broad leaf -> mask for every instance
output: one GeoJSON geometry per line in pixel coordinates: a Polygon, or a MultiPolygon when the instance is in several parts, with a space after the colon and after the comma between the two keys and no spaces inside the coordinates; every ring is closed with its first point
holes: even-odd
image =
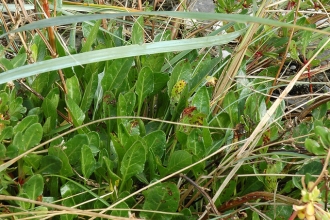
{"type": "Polygon", "coordinates": [[[138,76],[138,79],[136,83],[136,93],[138,97],[138,111],[137,115],[140,115],[140,111],[142,107],[143,100],[150,94],[153,92],[154,86],[154,75],[151,69],[147,67],[143,68],[142,68],[138,76]]]}
{"type": "Polygon", "coordinates": [[[76,75],[74,75],[74,76],[66,80],[67,94],[67,96],[71,99],[78,105],[80,104],[81,98],[81,94],[79,81],[76,75]]]}
{"type": "MultiPolygon", "coordinates": [[[[121,163],[121,167],[120,170],[122,175],[123,181],[124,182],[121,184],[125,184],[128,179],[137,174],[141,173],[144,169],[144,165],[146,161],[146,153],[145,148],[142,143],[143,142],[137,141],[127,150],[127,151],[124,156],[121,163]]],[[[122,190],[122,186],[121,185],[121,188],[122,190]]]]}
{"type": "Polygon", "coordinates": [[[83,145],[81,149],[81,168],[83,175],[87,180],[94,171],[95,169],[96,162],[94,158],[93,154],[91,150],[88,146],[89,145],[83,145]]]}
{"type": "Polygon", "coordinates": [[[62,147],[50,147],[48,150],[48,154],[56,157],[60,159],[62,163],[62,167],[59,173],[62,176],[68,177],[73,175],[74,174],[70,164],[67,156],[61,148],[62,147]]]}
{"type": "MultiPolygon", "coordinates": [[[[161,183],[149,189],[143,193],[145,197],[145,202],[143,206],[143,210],[148,210],[166,212],[176,212],[178,208],[179,204],[180,197],[180,193],[175,183],[167,182],[165,183],[161,183]]],[[[151,212],[141,212],[141,216],[144,218],[149,219],[156,219],[165,220],[170,219],[173,217],[171,215],[167,215],[163,213],[162,214],[151,212]]]]}
{"type": "Polygon", "coordinates": [[[135,44],[143,44],[144,42],[144,18],[143,16],[139,16],[134,23],[133,27],[132,28],[132,43],[135,44]]]}
{"type": "Polygon", "coordinates": [[[133,57],[127,57],[129,58],[115,59],[117,60],[108,61],[105,68],[105,73],[103,78],[101,82],[102,87],[104,91],[111,90],[118,88],[123,82],[127,76],[131,67],[132,67],[133,63],[133,57]]]}
{"type": "Polygon", "coordinates": [[[81,148],[84,144],[88,145],[89,141],[87,135],[81,134],[77,134],[79,135],[76,135],[66,143],[65,144],[64,152],[65,152],[68,158],[71,165],[74,165],[80,161],[81,152],[81,148]]]}
{"type": "Polygon", "coordinates": [[[186,151],[182,150],[177,150],[179,151],[172,152],[174,153],[170,156],[168,164],[166,171],[166,173],[161,176],[167,176],[165,175],[171,174],[188,166],[192,164],[192,155],[190,154],[186,151]]]}
{"type": "Polygon", "coordinates": [[[62,162],[58,157],[50,155],[43,156],[40,162],[40,168],[38,171],[38,173],[45,174],[58,174],[60,171],[62,167],[62,162]]]}
{"type": "Polygon", "coordinates": [[[39,196],[43,194],[44,184],[43,177],[39,174],[35,175],[34,175],[28,179],[28,181],[24,183],[23,188],[24,192],[28,195],[28,198],[32,200],[36,200],[38,196],[39,196]]]}

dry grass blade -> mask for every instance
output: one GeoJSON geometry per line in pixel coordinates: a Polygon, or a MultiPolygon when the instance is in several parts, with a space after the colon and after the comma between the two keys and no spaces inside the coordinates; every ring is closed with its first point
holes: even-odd
{"type": "MultiPolygon", "coordinates": [[[[250,43],[259,27],[259,25],[257,24],[251,24],[251,25],[248,30],[237,49],[236,52],[229,65],[221,75],[218,81],[214,91],[211,103],[213,103],[214,107],[213,113],[214,115],[218,113],[222,101],[221,97],[224,97],[228,91],[240,67],[246,52],[250,43]]],[[[265,8],[264,6],[268,4],[270,1],[268,0],[264,0],[259,10],[256,15],[256,17],[263,18],[265,14],[265,8]]]]}

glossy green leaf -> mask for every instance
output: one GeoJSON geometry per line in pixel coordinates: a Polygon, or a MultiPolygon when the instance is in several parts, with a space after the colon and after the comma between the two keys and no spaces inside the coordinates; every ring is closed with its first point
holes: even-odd
{"type": "Polygon", "coordinates": [[[62,176],[68,177],[73,175],[74,174],[68,158],[66,154],[64,152],[61,147],[50,147],[48,150],[48,154],[56,157],[60,159],[62,163],[62,167],[59,173],[62,176]]]}
{"type": "Polygon", "coordinates": [[[67,142],[65,144],[64,152],[65,152],[68,158],[71,165],[74,165],[80,161],[81,155],[81,147],[84,145],[88,145],[89,141],[87,135],[81,134],[77,134],[79,135],[76,135],[67,142]]]}
{"type": "Polygon", "coordinates": [[[327,152],[323,147],[322,148],[318,142],[309,138],[306,138],[305,141],[305,146],[307,150],[311,153],[315,154],[316,155],[326,155],[326,151],[327,152]]]}
{"type": "Polygon", "coordinates": [[[96,90],[97,90],[98,82],[98,75],[99,74],[95,73],[93,74],[92,74],[91,78],[88,82],[86,87],[84,93],[81,103],[80,107],[83,112],[87,112],[90,107],[94,98],[96,90]]]}
{"type": "Polygon", "coordinates": [[[1,131],[0,136],[0,141],[1,143],[4,139],[8,139],[12,138],[12,137],[14,133],[13,129],[10,125],[9,127],[6,127],[1,131]]]}
{"type": "Polygon", "coordinates": [[[83,145],[81,149],[81,168],[83,175],[87,180],[93,172],[94,172],[96,163],[95,159],[93,155],[92,151],[88,145],[83,145]]]}
{"type": "MultiPolygon", "coordinates": [[[[167,183],[161,183],[143,192],[143,193],[145,197],[145,202],[143,206],[143,210],[148,210],[166,212],[176,212],[178,208],[179,205],[180,195],[179,189],[177,188],[176,184],[169,182],[165,182],[167,183]]],[[[171,215],[167,215],[163,213],[162,214],[150,212],[141,212],[141,216],[144,218],[149,219],[154,219],[165,220],[170,219],[173,217],[171,215]]]]}
{"type": "Polygon", "coordinates": [[[32,200],[36,200],[38,196],[39,196],[43,194],[44,184],[43,177],[39,174],[35,175],[34,175],[31,177],[24,183],[23,188],[24,192],[28,195],[28,198],[32,200]]]}
{"type": "Polygon", "coordinates": [[[133,57],[127,57],[129,58],[115,59],[117,60],[108,61],[105,68],[104,72],[105,72],[104,76],[101,82],[102,87],[104,91],[111,90],[118,88],[119,88],[127,76],[131,67],[132,67],[133,63],[133,57]]]}
{"type": "MultiPolygon", "coordinates": [[[[121,162],[121,166],[120,170],[122,175],[123,181],[124,182],[121,184],[125,184],[128,179],[135,175],[140,173],[144,170],[144,166],[146,161],[146,153],[145,148],[142,143],[143,142],[137,141],[127,150],[121,162]]],[[[121,185],[121,188],[122,190],[122,186],[121,185]]]]}
{"type": "Polygon", "coordinates": [[[71,99],[78,105],[80,104],[81,98],[81,94],[79,81],[76,75],[75,75],[72,77],[67,79],[66,82],[67,92],[67,96],[71,99]]]}
{"type": "Polygon", "coordinates": [[[68,109],[73,121],[73,123],[76,127],[81,126],[85,118],[85,114],[84,113],[76,103],[69,97],[67,97],[66,100],[66,102],[68,109]]]}
{"type": "Polygon", "coordinates": [[[147,67],[143,67],[145,68],[142,68],[138,75],[138,79],[136,83],[136,90],[135,90],[138,97],[138,111],[137,115],[140,115],[140,113],[144,99],[150,94],[153,92],[154,86],[154,75],[151,69],[147,67]]]}
{"type": "Polygon", "coordinates": [[[168,164],[166,171],[162,176],[167,176],[165,175],[171,174],[188,166],[192,164],[192,155],[190,154],[186,151],[182,150],[178,150],[178,151],[173,152],[169,159],[168,164]]]}
{"type": "Polygon", "coordinates": [[[128,116],[132,115],[133,110],[135,106],[136,99],[136,95],[132,92],[127,92],[129,93],[121,94],[119,96],[118,103],[118,107],[117,112],[118,116],[128,116]]]}
{"type": "Polygon", "coordinates": [[[62,167],[62,162],[58,157],[50,155],[43,156],[40,162],[40,168],[38,171],[38,173],[45,174],[58,174],[60,171],[62,167]]]}
{"type": "Polygon", "coordinates": [[[199,89],[193,97],[191,102],[191,106],[192,106],[196,107],[198,111],[206,115],[208,115],[210,111],[210,99],[209,94],[206,87],[201,87],[203,88],[199,89]]]}
{"type": "Polygon", "coordinates": [[[330,146],[330,141],[329,137],[330,131],[328,128],[321,126],[316,126],[314,129],[315,134],[317,135],[326,146],[330,146]]]}
{"type": "Polygon", "coordinates": [[[43,135],[43,130],[41,124],[37,123],[34,124],[27,128],[23,135],[23,137],[24,149],[27,150],[31,148],[40,143],[41,140],[43,135]]]}
{"type": "Polygon", "coordinates": [[[27,116],[19,123],[13,128],[12,128],[14,133],[17,133],[18,131],[22,132],[26,131],[24,130],[26,129],[33,124],[37,123],[38,121],[38,116],[34,115],[29,115],[31,116],[27,116]]]}
{"type": "Polygon", "coordinates": [[[132,44],[143,44],[144,42],[144,18],[145,17],[141,16],[136,19],[132,28],[132,44]]]}

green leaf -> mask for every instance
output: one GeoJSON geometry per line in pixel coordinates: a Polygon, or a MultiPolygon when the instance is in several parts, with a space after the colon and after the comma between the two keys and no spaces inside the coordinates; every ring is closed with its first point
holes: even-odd
{"type": "Polygon", "coordinates": [[[191,95],[194,91],[195,93],[199,87],[206,81],[206,77],[214,75],[214,70],[218,64],[222,61],[222,57],[218,57],[220,58],[215,58],[211,60],[205,60],[207,61],[202,60],[200,65],[202,65],[196,70],[193,71],[196,73],[194,73],[190,82],[190,89],[191,87],[190,93],[191,95]]]}
{"type": "Polygon", "coordinates": [[[119,95],[118,104],[117,115],[120,116],[128,116],[132,115],[133,110],[135,105],[136,99],[136,97],[134,93],[132,92],[127,92],[129,93],[121,94],[119,95]]]}
{"type": "MultiPolygon", "coordinates": [[[[145,202],[143,206],[143,210],[148,210],[166,212],[176,212],[178,208],[179,204],[180,197],[180,193],[175,183],[167,182],[165,183],[161,183],[143,192],[143,193],[145,197],[145,202]]],[[[150,219],[154,219],[165,220],[170,219],[173,217],[171,215],[167,215],[163,213],[162,214],[150,212],[141,212],[141,217],[143,218],[150,219]]]]}
{"type": "Polygon", "coordinates": [[[163,177],[169,174],[171,174],[188,166],[192,164],[192,155],[190,154],[186,151],[182,150],[177,150],[179,151],[172,152],[174,153],[170,156],[167,168],[165,173],[162,175],[163,177]]]}
{"type": "Polygon", "coordinates": [[[34,124],[27,128],[23,135],[23,139],[24,147],[25,151],[31,148],[40,143],[41,140],[43,135],[43,130],[41,124],[37,123],[34,124]]]}
{"type": "Polygon", "coordinates": [[[127,219],[129,216],[129,211],[128,213],[129,206],[124,202],[119,203],[117,206],[116,204],[116,209],[128,209],[126,210],[113,210],[111,213],[112,216],[126,217],[127,219]]]}
{"type": "MultiPolygon", "coordinates": [[[[190,63],[187,61],[189,60],[183,60],[179,62],[178,62],[174,68],[172,74],[168,83],[168,94],[171,98],[173,93],[172,91],[179,81],[182,80],[186,83],[187,83],[190,81],[192,69],[190,63]]],[[[181,91],[183,90],[182,88],[181,91]]]]}
{"type": "Polygon", "coordinates": [[[238,120],[238,103],[237,98],[234,93],[233,91],[229,91],[226,95],[223,102],[223,109],[229,114],[232,125],[236,125],[239,121],[238,120]]]}
{"type": "Polygon", "coordinates": [[[9,127],[6,127],[1,131],[0,136],[0,141],[1,143],[4,139],[8,139],[12,138],[13,134],[14,134],[13,129],[10,125],[9,127]]]}
{"type": "Polygon", "coordinates": [[[91,105],[97,89],[98,83],[98,75],[97,73],[93,73],[90,80],[89,80],[84,92],[84,94],[81,103],[80,107],[83,112],[87,112],[91,105]]]}
{"type": "MultiPolygon", "coordinates": [[[[281,173],[284,167],[283,162],[281,162],[281,158],[277,155],[272,155],[271,157],[274,161],[271,162],[267,164],[266,174],[268,174],[281,173]]],[[[274,192],[277,189],[278,185],[278,181],[279,177],[275,176],[270,176],[266,175],[265,180],[265,184],[266,190],[270,192],[274,192]]]]}
{"type": "Polygon", "coordinates": [[[52,156],[54,156],[60,159],[62,163],[62,167],[59,173],[62,176],[68,177],[73,175],[74,174],[71,166],[69,162],[69,160],[67,156],[61,148],[62,147],[50,147],[48,150],[48,154],[52,156]]]}
{"type": "Polygon", "coordinates": [[[13,100],[10,101],[9,104],[8,114],[10,115],[10,120],[12,121],[16,121],[22,118],[23,116],[22,114],[26,112],[26,108],[22,106],[23,101],[22,97],[18,97],[13,100]]]}
{"type": "Polygon", "coordinates": [[[141,173],[144,169],[144,165],[146,161],[146,153],[145,148],[141,141],[136,141],[127,151],[124,156],[121,162],[121,166],[120,170],[122,175],[123,181],[123,182],[120,189],[121,189],[128,179],[137,174],[141,173]]]}
{"type": "Polygon", "coordinates": [[[159,53],[161,54],[154,54],[150,55],[142,56],[140,58],[142,62],[142,66],[144,67],[148,67],[154,72],[161,72],[161,69],[164,64],[165,60],[165,54],[163,53],[159,53]]]}
{"type": "Polygon", "coordinates": [[[201,132],[197,129],[193,129],[188,136],[187,141],[187,150],[192,153],[192,154],[197,156],[199,159],[203,158],[205,154],[205,150],[203,142],[200,140],[202,139],[201,132]]]}
{"type": "Polygon", "coordinates": [[[145,17],[142,16],[138,17],[134,23],[134,24],[132,28],[132,44],[143,44],[144,42],[144,18],[145,17]]]}
{"type": "MultiPolygon", "coordinates": [[[[83,53],[61,57],[47,61],[39,62],[34,64],[28,65],[11,70],[1,74],[0,77],[0,84],[6,83],[6,82],[50,71],[80,65],[91,63],[122,58],[126,61],[125,57],[131,57],[141,55],[160,53],[184,50],[224,44],[240,36],[243,31],[239,31],[223,35],[221,37],[217,36],[189,39],[170,41],[158,42],[140,45],[132,45],[112,48],[83,53]]],[[[122,75],[118,75],[117,72],[113,72],[114,76],[109,76],[107,81],[101,84],[106,91],[108,86],[108,84],[112,86],[108,89],[113,89],[112,87],[120,86],[121,82],[125,77],[122,75]]],[[[119,65],[123,61],[119,61],[119,65]]],[[[32,23],[38,23],[37,21],[32,23]]]]}
{"type": "Polygon", "coordinates": [[[104,91],[112,90],[115,89],[119,88],[127,76],[131,67],[132,67],[134,61],[133,57],[127,57],[129,58],[115,59],[117,60],[108,61],[105,67],[104,73],[105,72],[104,76],[101,82],[102,87],[104,91]]]}
{"type": "Polygon", "coordinates": [[[137,115],[140,115],[140,112],[142,107],[143,101],[147,96],[153,92],[154,86],[154,75],[149,67],[146,67],[142,68],[138,76],[138,79],[136,83],[136,93],[138,97],[138,111],[137,115]]]}
{"type": "Polygon", "coordinates": [[[90,32],[89,33],[86,41],[83,46],[83,47],[80,52],[82,53],[85,52],[90,51],[93,43],[95,42],[98,31],[102,20],[97,20],[94,25],[90,32]]]}
{"type": "Polygon", "coordinates": [[[68,91],[67,96],[71,99],[78,105],[80,104],[81,98],[81,94],[79,81],[76,75],[75,75],[72,77],[67,79],[66,81],[67,93],[68,91]]]}
{"type": "Polygon", "coordinates": [[[16,133],[19,131],[22,132],[26,131],[24,130],[26,129],[33,124],[34,124],[38,122],[38,116],[34,115],[29,115],[31,116],[27,116],[19,123],[13,128],[13,132],[16,133]]]}
{"type": "Polygon", "coordinates": [[[76,135],[67,142],[65,144],[64,152],[65,152],[68,158],[71,165],[74,165],[80,161],[81,155],[81,147],[86,144],[87,146],[89,142],[87,135],[83,134],[79,134],[77,135],[76,135]]]}
{"type": "Polygon", "coordinates": [[[93,131],[94,132],[90,132],[87,134],[89,141],[89,146],[94,156],[96,154],[100,151],[99,146],[100,148],[100,136],[97,132],[93,131]]]}
{"type": "Polygon", "coordinates": [[[82,125],[83,122],[85,118],[85,114],[84,113],[76,103],[70,97],[66,97],[66,102],[68,109],[73,121],[74,126],[78,127],[78,126],[82,125]]]}
{"type": "Polygon", "coordinates": [[[308,151],[316,155],[324,155],[326,154],[326,150],[322,147],[320,145],[317,141],[307,138],[305,140],[305,146],[308,151]]]}
{"type": "Polygon", "coordinates": [[[96,163],[95,159],[91,150],[88,146],[89,145],[83,145],[81,149],[81,168],[83,175],[87,180],[93,172],[94,172],[96,163]]]}
{"type": "Polygon", "coordinates": [[[57,117],[57,112],[56,110],[58,106],[59,100],[59,89],[57,88],[55,88],[51,90],[50,91],[47,95],[43,101],[42,106],[43,111],[46,118],[50,118],[49,125],[50,128],[49,131],[53,129],[55,129],[56,125],[57,117]]]}
{"type": "Polygon", "coordinates": [[[316,126],[314,129],[314,131],[315,133],[326,146],[330,146],[330,141],[328,137],[329,137],[330,131],[328,128],[321,126],[316,126]]]}
{"type": "Polygon", "coordinates": [[[13,68],[16,68],[21,66],[25,64],[27,58],[27,54],[25,53],[21,53],[23,54],[18,54],[10,61],[13,66],[13,68]]]}
{"type": "Polygon", "coordinates": [[[2,144],[0,144],[0,160],[4,160],[6,156],[6,150],[7,150],[5,146],[2,144]]]}
{"type": "Polygon", "coordinates": [[[40,168],[38,171],[38,173],[45,174],[58,174],[60,171],[62,167],[62,162],[58,157],[50,155],[43,156],[40,162],[40,168]]]}
{"type": "Polygon", "coordinates": [[[149,151],[153,152],[153,155],[157,156],[160,158],[162,158],[166,148],[166,136],[164,132],[160,130],[158,130],[150,133],[143,138],[145,140],[146,144],[147,147],[148,145],[149,151]]]}
{"type": "Polygon", "coordinates": [[[292,216],[292,206],[283,205],[279,205],[275,207],[277,208],[273,207],[275,206],[270,206],[266,213],[265,214],[271,219],[290,219],[290,216],[292,216]]]}
{"type": "Polygon", "coordinates": [[[39,174],[35,175],[34,175],[28,179],[28,181],[24,183],[23,188],[24,192],[28,195],[28,198],[32,200],[36,200],[38,196],[39,196],[43,194],[44,184],[43,177],[39,174]]]}
{"type": "Polygon", "coordinates": [[[29,154],[25,156],[24,157],[23,159],[25,164],[23,164],[30,167],[34,170],[38,170],[39,166],[40,168],[40,163],[41,159],[43,156],[35,154],[29,154]]]}
{"type": "Polygon", "coordinates": [[[160,92],[166,85],[169,79],[169,75],[167,74],[155,72],[153,73],[154,77],[153,75],[154,81],[154,87],[153,92],[149,95],[154,95],[160,92]]]}
{"type": "Polygon", "coordinates": [[[198,111],[205,114],[206,115],[208,115],[210,111],[210,101],[209,103],[210,98],[206,87],[202,87],[202,88],[197,91],[197,92],[193,97],[191,102],[191,106],[192,106],[196,107],[198,111]]]}
{"type": "MultiPolygon", "coordinates": [[[[321,162],[319,161],[312,161],[312,162],[305,164],[300,168],[296,174],[304,175],[308,174],[313,175],[318,175],[321,173],[323,166],[321,162]]],[[[301,182],[301,177],[293,177],[293,183],[297,188],[302,189],[301,182]]],[[[314,178],[309,181],[315,181],[316,178],[314,178]]]]}

